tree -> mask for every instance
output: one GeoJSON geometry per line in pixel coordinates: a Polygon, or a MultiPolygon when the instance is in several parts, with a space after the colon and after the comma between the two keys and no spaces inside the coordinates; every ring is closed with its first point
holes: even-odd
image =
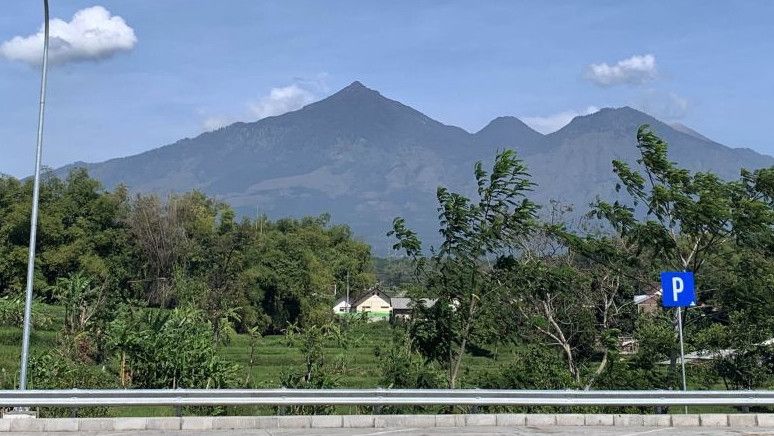
{"type": "MultiPolygon", "coordinates": [[[[57,279],[79,271],[100,281],[108,282],[108,286],[117,294],[126,277],[125,273],[128,254],[128,238],[123,225],[123,217],[126,207],[126,190],[120,187],[112,192],[105,192],[97,181],[89,177],[84,169],[74,169],[64,181],[50,175],[44,177],[41,187],[39,233],[35,274],[35,292],[49,302],[55,298],[49,293],[57,279]]],[[[12,178],[0,177],[0,293],[22,292],[29,237],[29,221],[32,191],[32,181],[21,182],[12,178]]]]}
{"type": "MultiPolygon", "coordinates": [[[[619,188],[624,187],[634,202],[631,206],[600,201],[595,204],[593,214],[609,224],[633,257],[650,260],[652,267],[644,270],[651,274],[660,269],[693,271],[697,275],[698,300],[705,302],[704,308],[709,309],[708,303],[730,303],[727,282],[728,272],[740,257],[749,254],[768,256],[773,238],[774,212],[771,194],[774,186],[774,170],[743,171],[739,181],[724,181],[714,174],[707,172],[691,173],[668,160],[668,145],[645,125],[639,128],[637,135],[638,147],[642,156],[639,160],[643,173],[634,170],[623,161],[613,161],[613,167],[620,180],[619,188]]],[[[720,304],[715,311],[706,310],[706,320],[695,319],[696,323],[728,322],[728,314],[720,304]]],[[[760,281],[750,287],[756,295],[762,295],[757,290],[765,289],[760,281]]],[[[674,369],[677,354],[673,347],[670,358],[674,369]]],[[[744,281],[745,274],[729,276],[744,281]]],[[[601,263],[613,268],[609,259],[604,259],[601,263]]],[[[743,267],[750,264],[743,260],[738,266],[743,267]]]]}
{"type": "Polygon", "coordinates": [[[356,293],[371,286],[375,281],[371,261],[370,246],[356,240],[347,226],[330,225],[328,216],[319,216],[300,219],[282,219],[272,223],[264,223],[262,236],[246,251],[245,262],[249,266],[245,272],[246,279],[252,288],[251,297],[271,319],[269,330],[280,333],[287,325],[299,322],[304,314],[310,313],[320,306],[325,306],[330,313],[330,304],[345,292],[348,274],[351,289],[356,293]]]}
{"type": "Polygon", "coordinates": [[[693,271],[698,274],[708,259],[718,254],[721,246],[732,238],[737,220],[751,206],[741,199],[744,195],[738,182],[724,182],[714,174],[701,172],[693,174],[668,160],[666,143],[652,132],[646,124],[638,129],[637,139],[641,157],[638,161],[644,171],[644,175],[632,169],[623,161],[613,161],[613,168],[620,181],[617,191],[623,186],[633,199],[633,206],[601,201],[596,202],[593,212],[596,217],[606,220],[624,241],[637,247],[641,253],[660,260],[661,266],[677,270],[693,271]],[[639,219],[637,214],[638,208],[645,208],[645,219],[639,219]]]}
{"type": "Polygon", "coordinates": [[[58,279],[53,292],[58,301],[64,308],[64,329],[67,334],[76,335],[86,332],[90,322],[102,307],[105,301],[104,288],[92,285],[92,279],[85,277],[82,273],[78,272],[67,277],[58,279]]]}
{"type": "Polygon", "coordinates": [[[478,198],[474,201],[440,186],[437,191],[439,226],[442,242],[438,250],[431,249],[429,257],[423,257],[421,242],[416,233],[407,228],[404,218],[395,218],[392,230],[389,234],[398,238],[394,248],[405,252],[423,273],[428,293],[438,297],[433,310],[424,313],[426,320],[418,323],[434,324],[431,336],[441,340],[444,355],[440,356],[428,349],[420,349],[427,357],[438,360],[446,369],[448,387],[456,388],[463,360],[471,341],[482,342],[496,340],[490,333],[506,288],[501,279],[501,272],[497,267],[497,259],[516,250],[522,237],[534,228],[537,206],[524,195],[532,186],[524,164],[513,151],[507,150],[496,156],[491,174],[485,171],[480,161],[475,166],[478,198]]]}
{"type": "Polygon", "coordinates": [[[173,286],[172,276],[176,268],[187,254],[187,235],[182,225],[182,213],[179,206],[180,202],[174,198],[164,204],[155,194],[146,196],[138,196],[134,201],[127,219],[127,225],[138,250],[142,257],[143,275],[140,282],[146,290],[148,301],[153,304],[167,305],[171,298],[171,290],[173,286]]]}

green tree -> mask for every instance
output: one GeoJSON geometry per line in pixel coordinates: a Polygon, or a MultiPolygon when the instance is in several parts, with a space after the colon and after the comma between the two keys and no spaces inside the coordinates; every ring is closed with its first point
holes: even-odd
{"type": "MultiPolygon", "coordinates": [[[[709,172],[690,173],[668,159],[668,145],[645,125],[638,128],[637,137],[642,173],[621,161],[613,161],[613,167],[620,180],[619,189],[623,186],[633,200],[632,205],[599,201],[594,206],[593,214],[606,221],[635,258],[648,259],[650,266],[641,270],[650,276],[661,270],[682,270],[695,272],[697,278],[698,298],[702,305],[699,311],[685,311],[692,314],[685,323],[688,329],[700,330],[718,322],[727,326],[731,311],[751,308],[750,300],[741,299],[740,285],[746,285],[742,293],[750,291],[750,296],[760,302],[771,301],[763,290],[770,275],[752,274],[748,268],[757,256],[768,257],[773,238],[774,214],[772,199],[774,170],[766,169],[753,172],[742,170],[740,181],[726,181],[709,172]]],[[[760,316],[757,331],[766,331],[768,316],[760,316]]],[[[673,369],[676,361],[676,348],[669,350],[673,369]]],[[[615,268],[608,258],[602,264],[615,268]]]]}
{"type": "Polygon", "coordinates": [[[424,347],[419,348],[426,357],[438,360],[447,371],[447,382],[450,389],[457,386],[463,359],[471,342],[485,343],[498,340],[492,330],[507,287],[502,282],[501,272],[497,267],[497,259],[514,252],[525,235],[534,228],[537,206],[524,195],[532,186],[524,163],[518,159],[513,151],[507,150],[496,156],[491,175],[485,171],[480,161],[475,165],[478,199],[474,201],[440,186],[437,191],[441,244],[437,250],[432,250],[429,257],[423,257],[421,243],[416,233],[406,227],[405,219],[395,218],[393,229],[389,234],[398,238],[394,248],[403,251],[414,260],[424,276],[428,294],[439,297],[433,310],[424,313],[425,320],[419,321],[417,329],[433,332],[428,336],[438,339],[444,355],[424,347]]]}

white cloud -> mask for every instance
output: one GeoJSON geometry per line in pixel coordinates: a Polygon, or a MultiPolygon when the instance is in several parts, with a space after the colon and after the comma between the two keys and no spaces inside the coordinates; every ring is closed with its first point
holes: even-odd
{"type": "Polygon", "coordinates": [[[620,61],[613,65],[605,63],[597,64],[592,64],[588,66],[585,77],[592,82],[600,86],[610,86],[622,84],[639,85],[656,78],[657,72],[655,56],[651,54],[644,55],[636,55],[620,61]]]}
{"type": "MultiPolygon", "coordinates": [[[[112,16],[108,10],[101,6],[95,6],[77,11],[69,22],[56,18],[50,21],[49,61],[55,64],[104,59],[122,51],[130,51],[137,44],[137,38],[132,28],[120,16],[112,16]]],[[[39,65],[42,61],[43,39],[43,26],[37,33],[27,36],[17,36],[0,44],[0,55],[10,60],[23,62],[33,65],[39,65]]]]}
{"type": "Polygon", "coordinates": [[[255,101],[247,103],[246,111],[241,114],[219,114],[207,116],[202,122],[202,129],[206,131],[212,131],[231,124],[240,120],[246,120],[253,121],[282,114],[299,109],[317,99],[323,89],[323,81],[305,81],[298,79],[294,84],[270,89],[269,93],[255,101]]]}
{"type": "Polygon", "coordinates": [[[633,106],[661,120],[671,121],[683,118],[688,112],[690,105],[687,99],[672,92],[667,92],[651,90],[641,95],[638,101],[634,102],[633,106]]]}
{"type": "Polygon", "coordinates": [[[296,84],[293,84],[288,86],[275,88],[271,89],[270,93],[262,98],[258,101],[249,105],[250,111],[255,118],[260,119],[271,116],[279,115],[296,110],[314,101],[314,95],[308,90],[296,84]]]}
{"type": "Polygon", "coordinates": [[[231,124],[235,122],[236,120],[232,118],[223,116],[210,116],[205,119],[202,123],[202,128],[206,131],[213,131],[231,124]]]}
{"type": "Polygon", "coordinates": [[[522,121],[538,132],[545,134],[551,133],[560,129],[571,122],[575,117],[579,116],[592,114],[600,110],[595,106],[589,106],[582,110],[570,110],[546,116],[521,117],[522,121]]]}

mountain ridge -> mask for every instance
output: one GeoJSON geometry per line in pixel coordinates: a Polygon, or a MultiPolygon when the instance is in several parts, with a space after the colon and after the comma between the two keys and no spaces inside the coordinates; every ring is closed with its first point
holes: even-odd
{"type": "Polygon", "coordinates": [[[109,189],[122,182],[133,191],[165,194],[197,189],[233,205],[240,213],[253,215],[257,209],[273,217],[311,215],[330,211],[335,222],[350,224],[355,232],[382,252],[390,245],[384,237],[394,216],[405,216],[425,237],[434,238],[436,225],[435,190],[440,184],[469,195],[476,192],[471,173],[475,160],[491,162],[497,149],[514,148],[525,161],[538,186],[531,196],[543,205],[554,199],[575,204],[581,210],[598,195],[607,198],[616,195],[611,160],[620,159],[636,163],[636,128],[647,123],[670,143],[670,157],[693,170],[711,169],[726,178],[738,177],[739,168],[774,165],[774,158],[750,150],[734,149],[679,131],[647,114],[628,107],[603,109],[593,114],[577,117],[558,131],[543,136],[514,116],[497,117],[475,133],[443,123],[355,81],[344,89],[298,110],[252,122],[240,122],[138,154],[90,164],[72,164],[56,171],[61,175],[76,166],[84,166],[109,189]]]}

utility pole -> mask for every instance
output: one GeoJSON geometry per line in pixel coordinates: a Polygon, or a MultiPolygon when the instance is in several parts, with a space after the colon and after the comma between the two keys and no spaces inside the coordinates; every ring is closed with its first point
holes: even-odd
{"type": "Polygon", "coordinates": [[[259,235],[262,239],[263,233],[263,227],[264,215],[260,214],[260,208],[258,203],[256,203],[256,226],[259,227],[259,235]]]}
{"type": "Polygon", "coordinates": [[[26,286],[24,319],[23,324],[23,338],[19,382],[19,390],[27,390],[27,371],[29,356],[29,348],[31,324],[31,311],[33,296],[33,292],[35,261],[36,235],[37,226],[40,183],[40,173],[42,156],[43,134],[46,86],[49,38],[49,9],[48,0],[44,0],[44,39],[39,109],[35,167],[30,232],[26,286]]]}
{"type": "Polygon", "coordinates": [[[347,313],[351,312],[350,295],[349,275],[349,271],[347,271],[346,282],[346,311],[347,313]]]}

